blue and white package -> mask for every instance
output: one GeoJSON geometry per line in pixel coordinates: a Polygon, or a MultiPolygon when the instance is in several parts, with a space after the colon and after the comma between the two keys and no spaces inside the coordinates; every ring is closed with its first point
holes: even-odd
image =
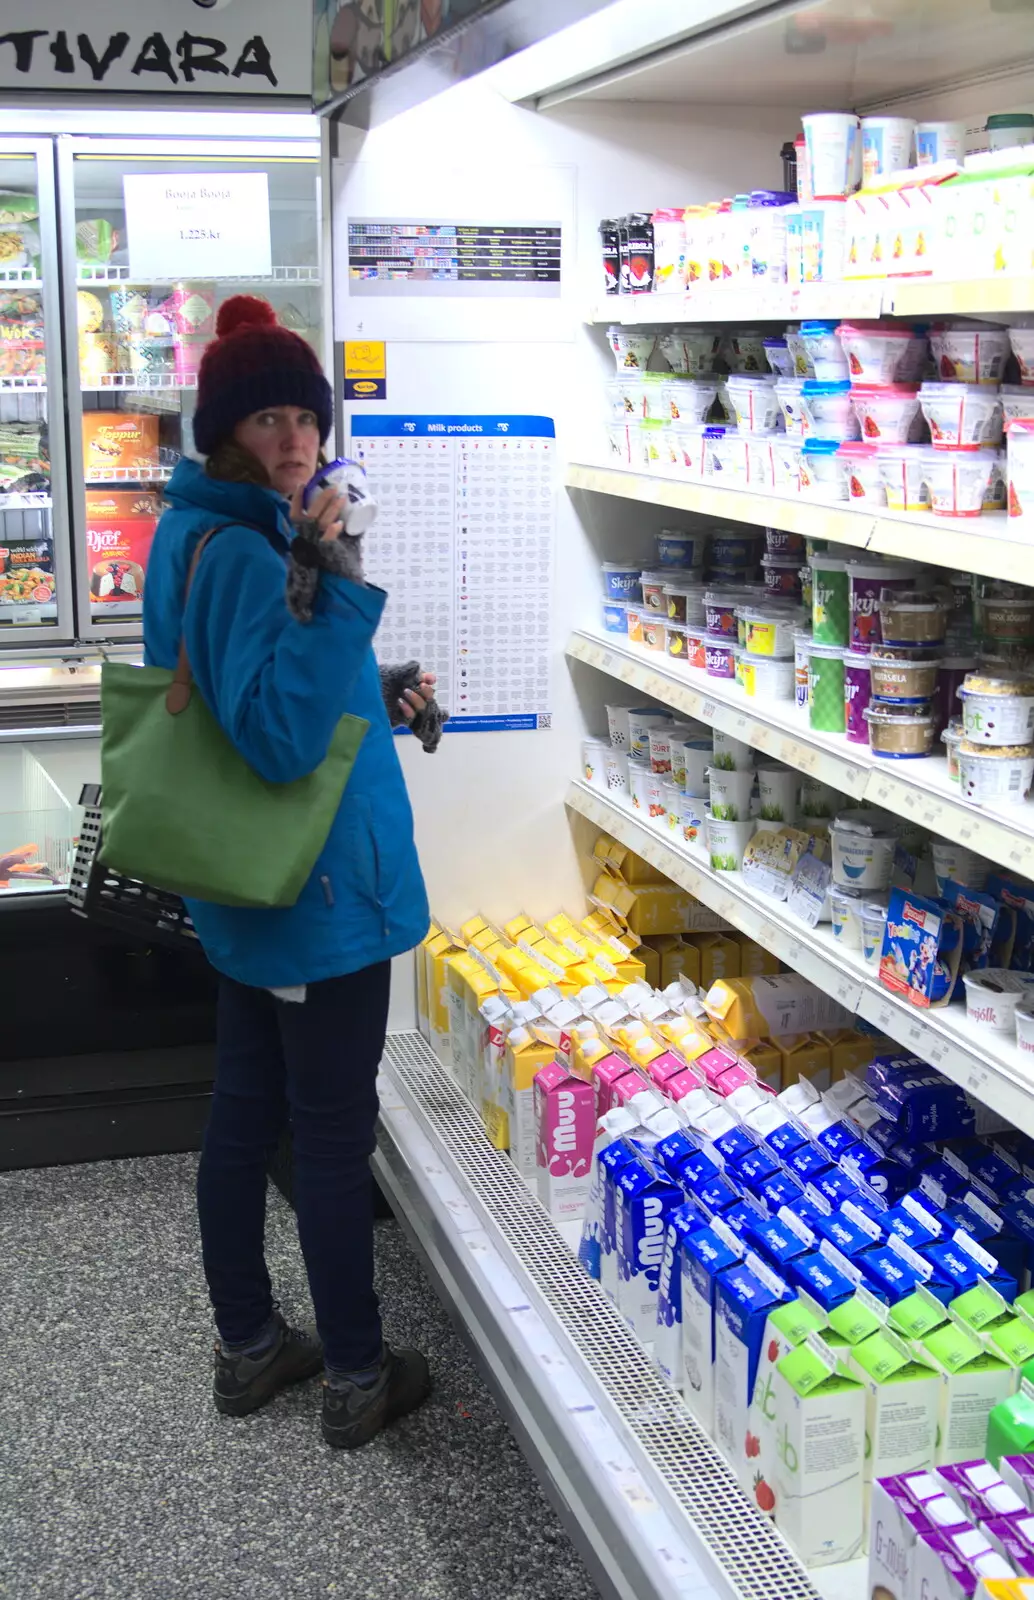
{"type": "Polygon", "coordinates": [[[781,1171],[761,1185],[759,1197],[773,1214],[783,1206],[794,1207],[804,1194],[804,1187],[794,1176],[785,1171],[781,1171]]]}
{"type": "Polygon", "coordinates": [[[911,1183],[911,1176],[907,1169],[891,1158],[885,1158],[872,1162],[867,1161],[865,1148],[860,1147],[846,1154],[841,1164],[841,1171],[853,1178],[866,1184],[872,1192],[890,1204],[894,1203],[906,1193],[911,1183]]]}
{"type": "Polygon", "coordinates": [[[802,1145],[787,1158],[787,1170],[792,1173],[806,1186],[832,1167],[833,1163],[827,1154],[816,1145],[809,1142],[802,1145]]]}
{"type": "Polygon", "coordinates": [[[858,1134],[847,1122],[839,1121],[818,1133],[817,1142],[833,1162],[838,1162],[858,1141],[858,1134]]]}
{"type": "Polygon", "coordinates": [[[786,1161],[793,1152],[807,1141],[807,1135],[794,1123],[787,1121],[773,1129],[766,1139],[766,1143],[779,1159],[786,1161]]]}
{"type": "Polygon", "coordinates": [[[682,1171],[687,1161],[698,1153],[698,1147],[693,1139],[683,1128],[658,1141],[653,1153],[654,1162],[674,1181],[681,1181],[682,1171]]]}
{"type": "Polygon", "coordinates": [[[720,1275],[716,1283],[715,1404],[715,1439],[730,1461],[741,1462],[748,1418],[768,1313],[773,1307],[795,1298],[786,1283],[753,1253],[720,1275]]]}
{"type": "Polygon", "coordinates": [[[925,1245],[935,1242],[942,1234],[943,1230],[940,1222],[924,1203],[926,1196],[920,1191],[919,1195],[906,1194],[900,1203],[887,1211],[885,1221],[888,1232],[902,1238],[911,1248],[921,1251],[925,1245]]]}
{"type": "Polygon", "coordinates": [[[952,1197],[961,1196],[969,1185],[967,1169],[954,1166],[943,1154],[925,1168],[920,1178],[918,1187],[928,1198],[935,1210],[941,1208],[952,1197]]]}
{"type": "Polygon", "coordinates": [[[993,1255],[983,1249],[963,1231],[959,1230],[952,1237],[926,1247],[921,1253],[924,1259],[934,1267],[935,1271],[927,1286],[946,1304],[979,1283],[982,1278],[986,1279],[1010,1305],[1018,1293],[1018,1282],[1001,1268],[993,1255]]]}
{"type": "Polygon", "coordinates": [[[824,1239],[847,1259],[852,1260],[881,1241],[880,1228],[849,1202],[844,1208],[816,1221],[815,1230],[820,1239],[824,1239]]]}
{"type": "Polygon", "coordinates": [[[1004,1271],[1019,1281],[1026,1269],[1027,1251],[1024,1241],[1005,1218],[986,1204],[973,1190],[968,1190],[961,1201],[953,1201],[943,1213],[944,1226],[949,1233],[960,1228],[991,1254],[1004,1271]]]}
{"type": "Polygon", "coordinates": [[[859,1184],[840,1169],[831,1167],[819,1175],[815,1182],[814,1186],[827,1200],[834,1209],[841,1207],[845,1201],[858,1199],[861,1193],[859,1184]]]}
{"type": "Polygon", "coordinates": [[[743,1198],[720,1213],[720,1221],[739,1238],[743,1238],[748,1228],[765,1216],[764,1208],[749,1193],[745,1193],[743,1198]]]}
{"type": "Polygon", "coordinates": [[[1021,1198],[1008,1202],[1003,1209],[1003,1218],[1010,1229],[1022,1241],[1024,1248],[1024,1257],[1023,1270],[1019,1280],[1023,1288],[1029,1285],[1034,1267],[1034,1191],[1021,1198]]]}
{"type": "Polygon", "coordinates": [[[919,1286],[927,1283],[930,1276],[928,1264],[896,1234],[886,1244],[877,1246],[857,1258],[857,1265],[871,1291],[887,1304],[895,1305],[913,1293],[919,1286]]]}
{"type": "Polygon", "coordinates": [[[758,1150],[757,1142],[742,1124],[728,1130],[713,1141],[714,1148],[721,1157],[726,1167],[734,1167],[743,1159],[758,1150]]]}
{"type": "Polygon", "coordinates": [[[617,1308],[644,1346],[652,1347],[657,1321],[657,1297],[668,1219],[684,1199],[682,1189],[641,1160],[634,1160],[622,1167],[617,1175],[615,1187],[617,1206],[617,1308]]]}
{"type": "Polygon", "coordinates": [[[344,514],[345,532],[351,537],[358,537],[369,531],[376,519],[378,504],[369,487],[365,470],[361,463],[347,458],[338,458],[318,470],[303,490],[302,505],[307,510],[319,492],[327,488],[335,489],[345,500],[344,514]]]}
{"type": "Polygon", "coordinates": [[[616,1184],[620,1171],[636,1157],[636,1152],[625,1138],[619,1138],[601,1151],[597,1159],[601,1171],[602,1193],[602,1224],[600,1230],[600,1284],[609,1299],[616,1305],[618,1277],[617,1268],[617,1217],[616,1184]]]}
{"type": "Polygon", "coordinates": [[[721,1168],[704,1150],[697,1150],[686,1158],[681,1167],[681,1180],[686,1187],[692,1191],[701,1184],[721,1176],[721,1168]]]}
{"type": "Polygon", "coordinates": [[[840,1266],[834,1263],[825,1252],[819,1250],[800,1256],[791,1263],[788,1274],[791,1285],[810,1296],[826,1314],[853,1297],[856,1291],[856,1282],[841,1270],[840,1266]]]}
{"type": "Polygon", "coordinates": [[[688,1409],[709,1435],[714,1436],[715,1306],[718,1282],[722,1274],[740,1261],[744,1252],[737,1238],[718,1223],[692,1233],[683,1242],[682,1267],[683,1397],[688,1409]]]}
{"type": "Polygon", "coordinates": [[[683,1381],[682,1328],[682,1265],[683,1245],[686,1238],[706,1225],[706,1220],[693,1201],[686,1201],[671,1212],[668,1220],[657,1294],[657,1325],[654,1337],[654,1362],[666,1380],[681,1392],[683,1381]]]}
{"type": "Polygon", "coordinates": [[[960,1154],[966,1165],[971,1179],[984,1186],[991,1204],[1003,1204],[1020,1185],[1022,1191],[1029,1187],[1017,1165],[1003,1155],[977,1140],[966,1142],[960,1154]]]}
{"type": "Polygon", "coordinates": [[[578,1252],[579,1259],[591,1277],[599,1282],[601,1274],[601,1258],[604,1205],[604,1174],[598,1157],[607,1146],[632,1131],[636,1125],[636,1118],[623,1107],[614,1107],[599,1120],[594,1149],[589,1193],[578,1252]]]}
{"type": "Polygon", "coordinates": [[[781,1276],[786,1277],[791,1262],[814,1247],[814,1242],[809,1243],[783,1221],[778,1218],[759,1219],[747,1228],[743,1237],[748,1248],[763,1258],[781,1276]]]}
{"type": "Polygon", "coordinates": [[[721,1175],[692,1186],[690,1191],[691,1197],[696,1199],[710,1215],[720,1214],[739,1201],[742,1197],[738,1188],[725,1177],[721,1175]]]}
{"type": "Polygon", "coordinates": [[[771,1151],[759,1148],[739,1162],[735,1170],[735,1178],[748,1190],[753,1193],[759,1193],[762,1186],[781,1170],[781,1164],[771,1151]]]}

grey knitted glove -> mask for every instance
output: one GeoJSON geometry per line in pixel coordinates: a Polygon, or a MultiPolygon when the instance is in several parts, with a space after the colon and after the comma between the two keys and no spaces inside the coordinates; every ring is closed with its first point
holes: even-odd
{"type": "Polygon", "coordinates": [[[449,713],[441,709],[434,698],[410,721],[404,717],[399,704],[407,689],[419,690],[422,675],[419,661],[413,660],[401,665],[380,667],[380,674],[383,698],[393,727],[408,726],[426,753],[434,753],[440,743],[445,723],[449,720],[449,713]]]}
{"type": "Polygon", "coordinates": [[[287,605],[293,616],[303,622],[311,622],[320,571],[324,570],[346,578],[359,585],[365,586],[362,561],[362,539],[342,533],[334,540],[324,540],[319,522],[306,517],[297,525],[295,535],[290,545],[286,592],[287,605]]]}

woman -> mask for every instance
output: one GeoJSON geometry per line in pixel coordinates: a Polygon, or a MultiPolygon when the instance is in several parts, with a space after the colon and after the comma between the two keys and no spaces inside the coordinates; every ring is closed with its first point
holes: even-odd
{"type": "Polygon", "coordinates": [[[313,351],[300,337],[278,326],[267,302],[237,295],[223,305],[199,371],[194,437],[206,465],[184,459],[172,477],[149,561],[143,611],[147,663],[173,668],[182,634],[195,681],[225,733],[254,770],[271,782],[292,782],[320,765],[341,715],[351,712],[370,724],[325,847],[297,903],[289,909],[258,910],[190,903],[200,941],[219,975],[216,1081],[197,1179],[204,1267],[218,1327],[213,1398],[219,1411],[239,1416],[259,1408],[284,1386],[325,1370],[322,1428],[327,1443],[348,1448],[366,1443],[385,1424],[420,1404],[431,1388],[424,1356],[384,1346],[374,1287],[371,1154],[378,1106],[375,1081],[386,1033],[391,958],[421,941],[430,922],[407,797],[390,726],[433,711],[431,676],[386,709],[372,643],[387,596],[362,580],[361,541],[343,535],[343,499],[326,488],[303,514],[300,493],[315,473],[332,421],[332,393],[313,351]],[[297,1222],[321,1339],[288,1326],[274,1300],[263,1251],[267,1160],[291,1120],[297,1222]],[[314,565],[319,575],[312,603],[293,616],[285,597],[289,574],[310,584],[314,565]],[[185,608],[187,570],[200,539],[215,528],[199,560],[185,608]]]}

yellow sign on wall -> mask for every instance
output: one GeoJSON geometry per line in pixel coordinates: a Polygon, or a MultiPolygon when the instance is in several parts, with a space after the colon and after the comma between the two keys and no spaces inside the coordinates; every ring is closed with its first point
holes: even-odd
{"type": "Polygon", "coordinates": [[[344,399],[349,400],[382,400],[386,398],[386,345],[384,341],[346,341],[344,347],[344,399]]]}

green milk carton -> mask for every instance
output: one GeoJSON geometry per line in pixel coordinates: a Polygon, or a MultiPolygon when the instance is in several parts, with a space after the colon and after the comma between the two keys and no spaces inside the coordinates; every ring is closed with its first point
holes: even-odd
{"type": "Polygon", "coordinates": [[[766,1322],[757,1374],[748,1416],[745,1453],[760,1481],[772,1490],[772,1497],[762,1494],[766,1510],[778,1520],[776,1465],[777,1432],[775,1399],[776,1367],[783,1357],[804,1343],[811,1333],[821,1331],[824,1326],[823,1314],[807,1295],[779,1305],[770,1311],[766,1322]],[[776,1502],[769,1507],[767,1503],[770,1497],[776,1502]]]}
{"type": "Polygon", "coordinates": [[[777,1439],[775,1481],[777,1527],[808,1567],[850,1560],[861,1552],[863,1537],[863,1494],[866,1402],[865,1387],[840,1361],[818,1333],[811,1333],[804,1344],[786,1354],[776,1365],[774,1388],[777,1439]]]}
{"type": "Polygon", "coordinates": [[[934,1464],[941,1385],[941,1375],[928,1359],[913,1354],[910,1347],[888,1328],[881,1329],[849,1351],[850,1370],[864,1383],[866,1394],[866,1505],[873,1480],[930,1467],[934,1464]]]}
{"type": "Polygon", "coordinates": [[[1009,1364],[988,1351],[980,1337],[958,1322],[951,1320],[929,1334],[918,1348],[940,1371],[941,1379],[935,1464],[939,1466],[974,1459],[982,1454],[986,1438],[987,1422],[993,1408],[1012,1393],[1014,1385],[1013,1371],[1009,1364]]]}

